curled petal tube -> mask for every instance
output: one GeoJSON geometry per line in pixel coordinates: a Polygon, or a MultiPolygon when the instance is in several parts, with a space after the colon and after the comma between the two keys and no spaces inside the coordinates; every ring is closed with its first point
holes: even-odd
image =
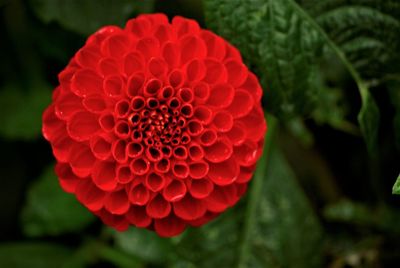
{"type": "Polygon", "coordinates": [[[204,152],[203,147],[196,143],[190,143],[188,147],[188,153],[191,159],[194,160],[199,160],[203,158],[204,156],[204,152]]]}
{"type": "Polygon", "coordinates": [[[143,97],[139,96],[136,96],[132,98],[130,105],[132,110],[135,111],[142,111],[142,110],[145,106],[145,99],[143,97]]]}
{"type": "Polygon", "coordinates": [[[184,75],[182,71],[178,69],[176,69],[170,72],[168,79],[169,83],[172,87],[177,88],[183,84],[184,80],[184,75]]]}
{"type": "Polygon", "coordinates": [[[158,79],[152,79],[148,81],[144,87],[144,96],[147,97],[156,95],[161,88],[162,86],[162,82],[158,79]]]}
{"type": "Polygon", "coordinates": [[[189,174],[189,168],[187,163],[182,161],[177,161],[173,163],[172,167],[172,171],[173,175],[180,179],[182,179],[186,178],[189,174]]]}
{"type": "Polygon", "coordinates": [[[159,91],[157,96],[159,100],[166,100],[170,98],[174,95],[174,88],[171,86],[166,86],[164,87],[159,91]]]}
{"type": "Polygon", "coordinates": [[[167,173],[170,169],[170,160],[167,158],[163,158],[156,163],[154,167],[155,171],[159,173],[167,173]]]}
{"type": "Polygon", "coordinates": [[[185,103],[189,103],[193,101],[194,97],[194,95],[192,89],[188,88],[182,88],[178,90],[177,95],[181,102],[185,103]]]}
{"type": "Polygon", "coordinates": [[[126,92],[129,97],[133,97],[137,96],[142,92],[142,88],[144,83],[144,74],[136,73],[129,77],[126,90],[128,92],[126,92]]]}
{"type": "Polygon", "coordinates": [[[115,97],[117,97],[121,95],[123,91],[123,86],[124,86],[122,78],[119,76],[111,75],[113,76],[110,76],[106,77],[103,83],[104,92],[106,96],[115,97]]]}
{"type": "Polygon", "coordinates": [[[118,231],[123,231],[132,226],[149,229],[166,238],[180,234],[189,226],[193,227],[205,224],[236,203],[245,194],[258,160],[261,156],[267,126],[261,104],[262,90],[257,78],[244,64],[239,51],[225,40],[208,30],[202,29],[196,21],[177,16],[170,20],[163,14],[143,14],[127,21],[125,27],[109,26],[103,27],[90,36],[84,46],[78,50],[58,77],[59,82],[52,95],[52,102],[43,114],[43,135],[49,142],[57,162],[56,171],[60,185],[64,191],[74,194],[82,204],[105,223],[118,231]]]}
{"type": "Polygon", "coordinates": [[[120,118],[126,117],[129,113],[130,109],[130,102],[125,99],[121,99],[123,100],[118,101],[115,106],[115,115],[120,118]]]}

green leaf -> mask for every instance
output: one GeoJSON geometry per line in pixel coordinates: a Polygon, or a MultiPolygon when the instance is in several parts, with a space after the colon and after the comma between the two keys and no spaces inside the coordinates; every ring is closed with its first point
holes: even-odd
{"type": "Polygon", "coordinates": [[[241,261],[241,267],[320,267],[321,255],[321,238],[322,232],[321,227],[307,199],[296,180],[288,164],[282,155],[277,149],[273,147],[271,152],[270,159],[265,174],[256,173],[255,181],[259,175],[263,180],[260,198],[257,203],[257,208],[252,216],[256,218],[256,222],[250,230],[250,236],[251,240],[250,249],[247,254],[243,255],[241,261]]]}
{"type": "Polygon", "coordinates": [[[33,268],[38,267],[42,268],[71,267],[84,267],[77,260],[71,259],[73,252],[69,249],[56,244],[45,243],[41,242],[36,243],[34,242],[22,242],[18,243],[6,243],[0,244],[0,267],[24,268],[29,267],[33,268]]]}
{"type": "Polygon", "coordinates": [[[42,84],[24,92],[20,87],[15,84],[6,84],[0,91],[0,118],[1,122],[0,127],[0,135],[9,139],[17,139],[30,140],[36,138],[40,135],[41,129],[42,113],[47,105],[50,103],[51,95],[51,91],[48,85],[42,84]]]}
{"type": "Polygon", "coordinates": [[[269,104],[266,108],[279,117],[290,117],[294,115],[309,113],[315,104],[318,90],[313,82],[315,78],[317,68],[316,61],[321,52],[322,40],[307,20],[305,20],[289,0],[276,1],[262,0],[225,0],[221,1],[205,0],[206,17],[208,24],[212,29],[226,38],[239,48],[245,58],[255,65],[257,71],[262,77],[264,87],[270,89],[263,91],[269,104]]]}
{"type": "Polygon", "coordinates": [[[62,191],[61,187],[58,184],[58,180],[53,171],[53,167],[48,167],[38,181],[33,184],[29,190],[26,204],[23,210],[21,218],[24,232],[29,236],[34,237],[46,235],[59,235],[65,233],[78,231],[83,229],[94,220],[94,216],[75,199],[75,197],[62,191]]]}
{"type": "Polygon", "coordinates": [[[199,228],[192,228],[183,234],[182,238],[176,246],[176,251],[178,258],[176,258],[171,267],[177,267],[181,260],[185,260],[186,262],[184,267],[202,267],[206,268],[211,267],[220,267],[222,263],[226,267],[234,267],[237,262],[237,257],[240,229],[240,222],[243,217],[242,210],[238,206],[225,212],[216,219],[205,225],[199,228]]]}
{"type": "Polygon", "coordinates": [[[145,261],[153,263],[162,263],[166,261],[169,253],[173,252],[172,245],[169,240],[161,238],[155,233],[151,231],[144,229],[140,229],[133,227],[124,232],[114,232],[115,242],[117,247],[123,251],[127,253],[131,254],[145,261]]]}
{"type": "Polygon", "coordinates": [[[133,13],[147,13],[152,11],[154,3],[154,0],[121,0],[117,1],[109,0],[99,0],[95,1],[91,0],[29,0],[30,4],[33,10],[36,14],[43,22],[47,23],[55,21],[66,29],[85,35],[92,33],[103,26],[112,24],[122,26],[129,17],[133,15],[133,13]]]}
{"type": "Polygon", "coordinates": [[[392,192],[394,194],[400,194],[400,173],[399,176],[398,176],[396,181],[393,187],[392,192]]]}

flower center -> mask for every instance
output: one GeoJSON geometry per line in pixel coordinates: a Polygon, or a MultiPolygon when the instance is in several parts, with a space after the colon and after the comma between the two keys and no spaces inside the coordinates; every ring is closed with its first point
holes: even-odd
{"type": "Polygon", "coordinates": [[[186,144],[190,142],[190,136],[186,134],[187,121],[192,115],[192,108],[191,104],[183,104],[177,97],[173,97],[166,100],[161,100],[151,97],[137,97],[138,100],[132,100],[132,106],[134,111],[128,116],[128,124],[131,126],[132,140],[136,142],[142,142],[147,146],[164,147],[162,146],[168,145],[174,147],[182,144],[186,144]]]}

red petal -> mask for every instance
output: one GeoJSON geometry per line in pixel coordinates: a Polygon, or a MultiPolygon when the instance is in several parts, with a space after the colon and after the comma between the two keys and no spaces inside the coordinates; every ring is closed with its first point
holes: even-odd
{"type": "Polygon", "coordinates": [[[252,139],[252,140],[257,142],[261,139],[262,139],[266,131],[266,123],[265,121],[263,112],[260,106],[255,106],[251,112],[246,116],[240,119],[239,122],[242,122],[245,127],[247,134],[247,138],[252,139]]]}
{"type": "Polygon", "coordinates": [[[161,190],[165,185],[165,181],[164,177],[157,174],[158,173],[151,172],[153,173],[148,173],[146,177],[145,184],[147,188],[154,192],[157,192],[161,190]]]}
{"type": "Polygon", "coordinates": [[[240,89],[236,91],[233,101],[229,107],[228,106],[228,111],[231,113],[234,118],[239,118],[244,116],[248,114],[252,109],[254,105],[254,103],[253,99],[250,94],[246,91],[240,89]]]}
{"type": "Polygon", "coordinates": [[[54,105],[51,105],[44,111],[42,120],[43,120],[42,132],[44,137],[49,141],[51,141],[65,131],[65,123],[61,120],[55,116],[55,109],[54,105]]]}
{"type": "Polygon", "coordinates": [[[199,179],[203,178],[208,174],[209,170],[209,165],[204,161],[200,161],[196,162],[193,162],[189,164],[189,176],[195,179],[199,179]]]}
{"type": "Polygon", "coordinates": [[[236,181],[236,183],[246,183],[251,180],[252,177],[254,172],[255,166],[250,166],[252,167],[240,167],[240,172],[238,177],[236,181]]]}
{"type": "Polygon", "coordinates": [[[96,113],[102,113],[107,107],[106,103],[103,96],[99,95],[92,95],[83,99],[83,105],[89,112],[96,113]]]}
{"type": "Polygon", "coordinates": [[[162,195],[159,194],[153,198],[147,205],[146,207],[146,211],[150,217],[151,217],[155,219],[159,219],[167,217],[170,213],[171,211],[171,207],[170,203],[165,200],[162,196],[162,195]]]}
{"type": "Polygon", "coordinates": [[[54,138],[52,142],[52,147],[53,153],[56,159],[61,162],[65,162],[69,161],[71,148],[76,142],[74,141],[67,135],[66,130],[64,130],[65,132],[61,135],[54,138]]]}
{"type": "Polygon", "coordinates": [[[234,89],[231,85],[225,84],[220,84],[212,87],[210,91],[210,95],[207,101],[207,104],[213,106],[220,108],[223,108],[229,106],[232,102],[234,98],[235,93],[234,89]]]}
{"type": "Polygon", "coordinates": [[[195,97],[195,102],[198,103],[203,103],[207,101],[210,95],[210,87],[207,83],[201,82],[200,82],[193,86],[193,90],[195,97]]]}
{"type": "Polygon", "coordinates": [[[71,82],[71,88],[72,92],[79,96],[84,97],[88,95],[97,93],[101,93],[102,89],[102,80],[100,76],[98,74],[91,70],[87,69],[82,69],[84,70],[78,70],[73,76],[71,82]]]}
{"type": "Polygon", "coordinates": [[[137,205],[141,206],[146,205],[150,198],[150,194],[148,190],[145,186],[141,184],[136,184],[138,185],[133,185],[130,190],[128,196],[131,203],[137,205]]]}
{"type": "Polygon", "coordinates": [[[188,152],[191,159],[196,161],[197,160],[202,159],[204,156],[204,151],[202,147],[196,143],[191,143],[188,147],[188,152]]]}
{"type": "Polygon", "coordinates": [[[131,43],[130,35],[126,35],[125,33],[119,33],[111,36],[103,41],[101,50],[111,56],[111,57],[120,58],[127,52],[130,47],[131,43]]]}
{"type": "Polygon", "coordinates": [[[104,223],[114,228],[118,231],[123,232],[121,231],[126,231],[129,227],[129,223],[124,216],[118,215],[114,215],[103,209],[103,210],[100,211],[96,213],[102,220],[104,223]]]}
{"type": "Polygon", "coordinates": [[[126,149],[127,145],[125,140],[117,140],[113,142],[111,151],[114,159],[119,163],[126,163],[128,160],[127,150],[126,149]]]}
{"type": "Polygon", "coordinates": [[[118,97],[122,94],[125,87],[124,81],[122,77],[118,75],[110,75],[105,78],[103,82],[103,87],[104,93],[106,96],[113,97],[118,97]]]}
{"type": "Polygon", "coordinates": [[[232,128],[233,124],[233,118],[231,114],[226,111],[222,110],[220,111],[219,111],[215,114],[212,122],[216,129],[220,132],[227,132],[232,128]]]}
{"type": "Polygon", "coordinates": [[[96,68],[98,63],[101,58],[101,56],[99,52],[98,47],[94,46],[86,46],[84,47],[78,51],[75,57],[77,62],[80,66],[89,68],[94,69],[96,68]]]}
{"type": "Polygon", "coordinates": [[[227,185],[232,183],[237,179],[240,170],[238,165],[233,156],[232,158],[220,163],[211,163],[209,164],[210,168],[209,171],[208,176],[215,184],[220,185],[227,185]]]}
{"type": "Polygon", "coordinates": [[[129,77],[126,90],[127,90],[127,95],[130,97],[135,97],[139,95],[143,90],[142,90],[145,79],[143,74],[141,73],[136,73],[129,77]]]}
{"type": "Polygon", "coordinates": [[[82,99],[74,94],[70,93],[63,93],[65,94],[60,94],[60,95],[55,103],[55,114],[60,118],[64,120],[66,120],[72,115],[75,113],[83,110],[82,101],[82,99]]]}
{"type": "Polygon", "coordinates": [[[220,62],[216,60],[211,59],[207,59],[204,61],[206,68],[206,75],[204,79],[203,80],[208,83],[213,84],[226,82],[227,80],[227,73],[224,65],[220,62]]]}
{"type": "Polygon", "coordinates": [[[195,179],[197,180],[192,180],[190,184],[188,185],[189,191],[192,196],[196,198],[201,199],[205,198],[213,191],[214,185],[210,180],[206,179],[195,179]]]}
{"type": "Polygon", "coordinates": [[[183,198],[185,195],[187,191],[186,186],[181,180],[171,180],[171,182],[165,187],[163,191],[163,195],[166,200],[170,202],[175,202],[183,198]]]}
{"type": "Polygon", "coordinates": [[[118,63],[115,59],[111,58],[105,58],[101,60],[100,60],[98,69],[99,69],[100,74],[101,74],[104,76],[117,75],[119,74],[121,70],[120,64],[119,60],[118,63]]]}
{"type": "Polygon", "coordinates": [[[152,218],[151,218],[147,215],[146,210],[144,206],[131,206],[129,210],[126,214],[126,219],[132,224],[138,227],[144,228],[150,225],[152,221],[152,218]]]}
{"type": "Polygon", "coordinates": [[[69,161],[73,172],[76,175],[83,178],[89,176],[92,170],[92,168],[96,160],[89,147],[85,145],[75,143],[72,147],[70,153],[70,157],[69,161]]]}
{"type": "Polygon", "coordinates": [[[205,57],[206,53],[206,47],[202,39],[189,35],[181,39],[181,57],[180,61],[181,65],[183,65],[189,61],[195,58],[202,59],[205,57]]]}
{"type": "Polygon", "coordinates": [[[224,58],[226,51],[225,45],[226,41],[225,41],[221,38],[210,31],[206,30],[202,30],[201,37],[204,41],[207,47],[207,56],[218,60],[222,60],[224,58]]]}
{"type": "Polygon", "coordinates": [[[233,152],[233,150],[232,146],[229,141],[230,140],[224,139],[218,139],[217,141],[210,146],[204,147],[205,154],[205,158],[209,161],[215,163],[223,162],[224,161],[230,158],[233,152]]]}
{"type": "Polygon", "coordinates": [[[75,140],[80,141],[84,141],[90,139],[94,135],[95,135],[100,128],[97,115],[87,112],[78,112],[73,115],[67,122],[67,130],[70,136],[75,140]]]}
{"type": "Polygon", "coordinates": [[[81,180],[81,179],[73,174],[71,169],[69,165],[64,163],[57,163],[55,167],[55,172],[59,179],[59,182],[63,190],[69,193],[75,193],[77,185],[81,180]]]}
{"type": "Polygon", "coordinates": [[[179,50],[176,44],[170,42],[166,42],[168,43],[165,43],[162,49],[162,55],[165,60],[167,63],[170,69],[172,69],[178,66],[179,60],[179,50]]]}
{"type": "Polygon", "coordinates": [[[258,145],[254,142],[250,140],[247,140],[247,141],[239,146],[235,146],[234,149],[235,156],[238,162],[241,166],[250,166],[255,164],[258,159],[259,153],[257,152],[263,148],[258,148],[258,145]]]}
{"type": "Polygon", "coordinates": [[[113,214],[120,215],[124,214],[129,210],[130,204],[127,196],[125,190],[121,190],[119,191],[110,193],[107,197],[105,201],[105,209],[109,211],[109,212],[113,214]]]}
{"type": "Polygon", "coordinates": [[[262,94],[262,90],[259,83],[257,78],[253,73],[249,72],[246,80],[245,83],[240,86],[240,88],[245,90],[251,94],[253,96],[255,103],[258,103],[261,99],[262,94]]]}
{"type": "Polygon", "coordinates": [[[237,194],[237,190],[236,185],[232,184],[231,185],[225,186],[215,186],[213,191],[212,192],[205,200],[207,207],[209,211],[218,213],[223,211],[227,208],[233,205],[237,202],[238,199],[237,194]]]}
{"type": "Polygon", "coordinates": [[[237,87],[243,84],[246,80],[248,71],[245,65],[240,61],[228,60],[230,61],[225,62],[225,67],[227,71],[228,77],[228,83],[235,87],[237,87]]]}
{"type": "Polygon", "coordinates": [[[233,145],[239,145],[243,143],[246,139],[246,137],[247,133],[246,133],[244,124],[240,122],[234,122],[234,123],[231,130],[230,131],[226,133],[226,135],[233,145]]]}
{"type": "Polygon", "coordinates": [[[142,158],[138,158],[133,160],[132,161],[130,164],[131,172],[137,175],[142,175],[146,174],[149,169],[150,165],[149,161],[146,159],[142,158]]]}
{"type": "Polygon", "coordinates": [[[154,57],[152,58],[151,58],[148,64],[148,67],[149,71],[153,76],[157,77],[161,77],[167,72],[168,68],[167,64],[166,63],[163,59],[154,57]]]}
{"type": "Polygon", "coordinates": [[[160,49],[159,47],[159,43],[157,39],[152,37],[147,37],[142,39],[137,42],[136,48],[146,59],[150,59],[152,57],[157,56],[158,53],[160,49]]]}
{"type": "Polygon", "coordinates": [[[76,196],[79,201],[86,206],[89,210],[93,211],[97,211],[101,209],[104,205],[105,198],[106,196],[105,192],[104,192],[98,188],[89,180],[81,180],[81,182],[77,185],[76,190],[76,196]]]}
{"type": "Polygon", "coordinates": [[[173,175],[180,179],[184,179],[184,178],[188,177],[189,173],[189,168],[186,162],[181,161],[177,161],[173,163],[172,167],[172,171],[173,175]]]}
{"type": "Polygon", "coordinates": [[[205,215],[202,217],[198,219],[191,221],[185,221],[192,226],[199,227],[207,223],[215,218],[219,215],[219,213],[215,213],[208,211],[207,211],[205,215]]]}
{"type": "Polygon", "coordinates": [[[186,224],[180,219],[171,214],[167,217],[163,219],[159,219],[155,220],[154,225],[155,230],[159,236],[163,237],[170,237],[178,235],[184,231],[186,227],[186,224]]]}
{"type": "Polygon", "coordinates": [[[93,166],[93,170],[92,175],[93,181],[96,185],[96,186],[105,191],[109,191],[114,190],[117,186],[116,173],[116,169],[115,162],[97,161],[95,165],[93,166]]]}
{"type": "Polygon", "coordinates": [[[189,33],[196,34],[200,31],[200,28],[198,24],[195,20],[189,19],[184,18],[180,16],[175,16],[172,20],[172,26],[177,36],[182,36],[189,33]]]}
{"type": "Polygon", "coordinates": [[[212,113],[211,109],[206,106],[202,105],[198,106],[197,105],[194,109],[194,117],[204,124],[208,124],[211,121],[212,117],[212,113]]]}
{"type": "Polygon", "coordinates": [[[116,177],[118,182],[122,184],[126,184],[132,181],[133,177],[133,174],[132,174],[129,166],[125,165],[119,165],[116,171],[116,177]]]}
{"type": "Polygon", "coordinates": [[[173,203],[174,211],[175,215],[182,219],[187,220],[194,220],[199,218],[203,216],[206,212],[206,207],[203,201],[198,199],[193,198],[191,195],[186,195],[184,198],[179,201],[173,203]]]}

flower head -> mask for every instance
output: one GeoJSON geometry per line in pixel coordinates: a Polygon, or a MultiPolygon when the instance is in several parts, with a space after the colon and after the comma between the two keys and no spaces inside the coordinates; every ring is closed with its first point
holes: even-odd
{"type": "Polygon", "coordinates": [[[59,75],[59,85],[54,91],[52,104],[45,111],[43,117],[43,135],[50,143],[57,161],[56,170],[62,188],[67,192],[75,194],[78,200],[107,224],[121,231],[133,225],[154,230],[161,236],[173,236],[182,232],[188,225],[199,226],[209,221],[229,207],[233,206],[245,192],[261,153],[266,126],[260,102],[262,93],[257,77],[246,68],[237,49],[220,37],[207,30],[200,29],[199,25],[193,20],[175,17],[170,24],[165,14],[142,15],[128,21],[124,29],[113,26],[104,27],[89,37],[85,45],[76,53],[67,66],[59,75]]]}

